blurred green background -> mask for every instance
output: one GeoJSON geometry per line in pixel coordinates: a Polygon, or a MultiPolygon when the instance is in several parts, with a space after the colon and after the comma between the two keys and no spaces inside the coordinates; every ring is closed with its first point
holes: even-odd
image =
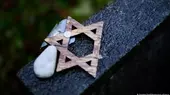
{"type": "Polygon", "coordinates": [[[21,90],[18,88],[18,82],[16,79],[16,74],[18,70],[30,61],[34,59],[38,55],[40,51],[39,50],[41,44],[43,40],[48,34],[54,26],[57,23],[64,18],[68,16],[70,16],[77,20],[77,21],[81,22],[85,20],[90,16],[95,13],[109,3],[112,0],[0,0],[0,89],[1,93],[6,94],[17,93],[21,90]]]}

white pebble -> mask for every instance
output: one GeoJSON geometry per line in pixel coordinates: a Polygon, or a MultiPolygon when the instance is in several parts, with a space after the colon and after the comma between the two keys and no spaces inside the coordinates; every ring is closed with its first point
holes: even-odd
{"type": "Polygon", "coordinates": [[[75,37],[71,38],[70,37],[69,44],[71,44],[75,42],[75,37]]]}
{"type": "Polygon", "coordinates": [[[52,46],[48,46],[37,58],[34,63],[34,66],[33,67],[35,75],[40,78],[46,78],[50,77],[54,74],[56,65],[57,50],[57,49],[56,47],[51,45],[52,46]]]}
{"type": "MultiPolygon", "coordinates": [[[[52,37],[60,33],[60,32],[63,33],[65,32],[67,21],[67,19],[64,19],[61,21],[60,22],[57,26],[57,23],[47,37],[52,37]]],[[[41,46],[41,48],[47,45],[46,41],[45,43],[44,41],[41,46]]]]}

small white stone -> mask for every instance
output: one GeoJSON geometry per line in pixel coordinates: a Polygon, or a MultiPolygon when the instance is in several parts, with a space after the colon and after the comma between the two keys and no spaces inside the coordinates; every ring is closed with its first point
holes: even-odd
{"type": "Polygon", "coordinates": [[[64,31],[64,36],[68,38],[71,36],[71,32],[66,31],[65,33],[64,31]]]}
{"type": "Polygon", "coordinates": [[[66,28],[67,19],[64,19],[61,21],[60,22],[57,26],[57,23],[55,26],[49,34],[48,37],[51,37],[56,35],[59,34],[60,31],[61,33],[65,32],[66,28]]]}
{"type": "Polygon", "coordinates": [[[40,78],[46,78],[50,77],[54,74],[55,70],[56,64],[57,51],[56,47],[51,45],[52,46],[48,46],[37,58],[34,63],[34,66],[33,67],[35,75],[40,78]]]}
{"type": "MultiPolygon", "coordinates": [[[[64,33],[66,29],[67,19],[64,19],[61,21],[60,22],[57,26],[57,23],[47,37],[51,37],[55,36],[60,33],[64,33]]],[[[41,46],[41,48],[47,45],[46,41],[45,43],[44,41],[41,46]]]]}
{"type": "MultiPolygon", "coordinates": [[[[69,38],[71,36],[71,32],[64,31],[66,30],[67,19],[63,19],[58,25],[56,24],[54,28],[52,30],[47,37],[52,37],[60,33],[62,33],[65,37],[69,38]]],[[[71,44],[75,42],[75,38],[71,38],[69,42],[69,44],[71,44]]],[[[47,46],[48,45],[47,42],[43,42],[41,46],[41,48],[47,46]]]]}
{"type": "Polygon", "coordinates": [[[57,23],[48,35],[47,37],[51,37],[56,35],[60,32],[56,30],[59,28],[58,27],[57,23]]]}
{"type": "Polygon", "coordinates": [[[71,38],[70,37],[69,44],[71,44],[75,42],[75,37],[71,38]]]}
{"type": "Polygon", "coordinates": [[[67,19],[65,19],[61,21],[58,26],[57,30],[62,33],[64,33],[66,29],[67,19]]]}
{"type": "Polygon", "coordinates": [[[45,42],[44,41],[41,45],[41,48],[46,46],[49,45],[45,42]]]}

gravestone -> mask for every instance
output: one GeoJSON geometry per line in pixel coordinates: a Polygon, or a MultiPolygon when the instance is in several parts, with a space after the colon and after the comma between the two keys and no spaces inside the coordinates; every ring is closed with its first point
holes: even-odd
{"type": "Polygon", "coordinates": [[[170,26],[169,28],[170,22],[170,16],[167,17],[160,25],[153,30],[151,34],[150,34],[143,40],[125,56],[118,62],[107,71],[107,74],[110,73],[111,77],[107,79],[104,79],[105,75],[97,81],[95,83],[95,87],[93,86],[89,87],[83,94],[84,95],[128,95],[153,94],[157,94],[168,95],[169,92],[170,94],[170,87],[169,89],[170,81],[169,73],[170,71],[170,43],[169,45],[170,37],[170,26]]]}
{"type": "MultiPolygon", "coordinates": [[[[86,93],[87,89],[92,89],[96,84],[100,85],[99,82],[102,78],[107,79],[110,77],[110,73],[108,71],[117,63],[124,57],[129,56],[126,54],[130,53],[133,48],[141,45],[138,43],[145,39],[148,35],[152,33],[154,29],[158,26],[167,18],[170,13],[170,0],[140,0],[142,1],[134,0],[118,0],[114,3],[111,3],[102,10],[97,13],[84,22],[84,25],[88,25],[100,21],[104,21],[103,34],[102,33],[101,48],[100,53],[103,58],[99,61],[97,70],[97,74],[96,78],[94,78],[80,68],[77,67],[57,73],[51,78],[47,79],[40,79],[35,76],[33,70],[33,61],[29,63],[18,72],[18,76],[24,84],[33,94],[38,95],[78,95],[84,93],[86,93]]],[[[85,55],[86,51],[90,50],[89,46],[91,45],[86,37],[82,37],[81,40],[77,40],[71,48],[72,51],[78,55],[85,55]],[[85,47],[88,50],[82,51],[85,47]]],[[[106,81],[101,81],[102,83],[106,81]]]]}

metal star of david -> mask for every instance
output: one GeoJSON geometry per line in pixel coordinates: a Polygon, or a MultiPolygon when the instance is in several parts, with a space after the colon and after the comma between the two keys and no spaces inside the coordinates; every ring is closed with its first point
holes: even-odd
{"type": "Polygon", "coordinates": [[[58,61],[58,65],[56,69],[57,72],[70,68],[74,66],[78,66],[85,70],[87,72],[94,77],[96,77],[97,68],[98,64],[98,60],[101,58],[99,53],[100,47],[101,43],[100,45],[101,40],[103,24],[103,21],[98,22],[87,26],[84,26],[75,20],[70,17],[68,17],[66,27],[66,34],[68,34],[66,38],[64,35],[60,34],[57,35],[52,37],[48,37],[44,40],[48,43],[57,47],[57,48],[60,52],[59,58],[58,61]],[[69,38],[80,34],[83,33],[89,37],[94,40],[94,46],[92,54],[87,55],[83,57],[78,57],[71,52],[66,48],[68,48],[69,38]],[[76,27],[76,29],[72,30],[72,26],[76,27]],[[95,32],[92,32],[92,30],[95,30],[95,32]],[[66,61],[66,59],[69,59],[69,61],[66,61]]]}

